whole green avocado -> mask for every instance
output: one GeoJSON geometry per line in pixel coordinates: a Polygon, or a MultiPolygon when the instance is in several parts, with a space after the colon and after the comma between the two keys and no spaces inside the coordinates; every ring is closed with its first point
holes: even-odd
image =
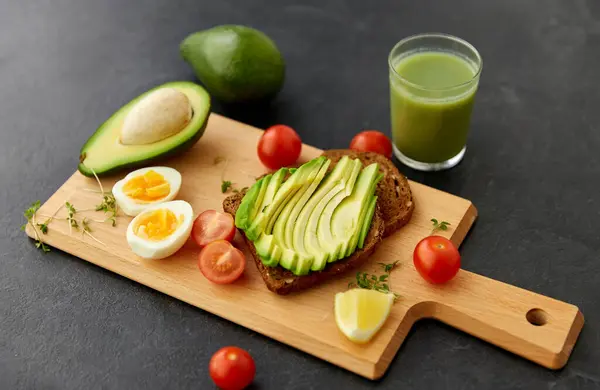
{"type": "Polygon", "coordinates": [[[283,57],[274,42],[265,34],[253,28],[239,25],[223,25],[190,34],[180,43],[180,53],[182,57],[193,69],[197,78],[201,81],[212,96],[226,103],[245,103],[273,99],[282,88],[285,77],[285,65],[283,57]]]}

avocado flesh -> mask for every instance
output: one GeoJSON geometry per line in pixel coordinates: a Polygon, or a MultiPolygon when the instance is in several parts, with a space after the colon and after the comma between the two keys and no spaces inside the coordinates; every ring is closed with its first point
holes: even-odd
{"type": "Polygon", "coordinates": [[[259,208],[262,203],[266,193],[270,181],[272,177],[272,175],[267,175],[261,179],[263,182],[260,188],[260,189],[259,193],[251,210],[251,214],[249,219],[250,221],[254,220],[257,214],[258,214],[259,208]]]}
{"type": "Polygon", "coordinates": [[[366,196],[359,215],[354,228],[352,235],[350,239],[347,243],[347,247],[342,247],[342,253],[340,256],[340,258],[351,255],[356,249],[359,241],[360,235],[363,229],[363,223],[369,211],[373,196],[366,196]]]}
{"type": "Polygon", "coordinates": [[[258,240],[254,242],[256,251],[260,258],[263,263],[267,266],[274,267],[278,265],[282,255],[282,251],[280,247],[275,244],[274,236],[262,234],[258,240]]]}
{"type": "Polygon", "coordinates": [[[271,176],[269,175],[262,178],[255,183],[248,191],[245,195],[235,215],[235,226],[241,229],[246,229],[254,218],[256,209],[259,207],[262,201],[260,198],[261,192],[263,197],[267,186],[270,180],[271,176]]]}
{"type": "Polygon", "coordinates": [[[337,241],[333,235],[331,223],[332,217],[336,209],[345,198],[351,195],[354,185],[362,167],[360,160],[353,160],[353,165],[351,168],[351,174],[343,191],[337,194],[331,200],[326,206],[319,218],[317,229],[317,235],[320,247],[329,254],[328,262],[336,261],[341,250],[341,243],[337,241]]]}
{"type": "MultiPolygon", "coordinates": [[[[376,186],[381,177],[376,171],[373,175],[369,188],[365,190],[361,196],[363,196],[360,207],[361,207],[360,213],[357,220],[350,239],[344,253],[344,256],[348,256],[356,250],[362,233],[365,226],[365,220],[371,211],[370,208],[375,206],[376,198],[378,198],[374,195],[376,186]]],[[[372,214],[369,218],[366,234],[372,218],[372,214]]],[[[364,174],[370,166],[362,170],[364,174]]],[[[357,190],[359,190],[357,180],[357,190]]],[[[374,214],[374,209],[372,211],[374,214]]]]}
{"type": "MultiPolygon", "coordinates": [[[[288,168],[282,168],[273,174],[264,177],[255,183],[245,195],[236,214],[236,227],[245,231],[248,238],[248,229],[256,219],[256,218],[267,206],[271,204],[285,177],[288,172],[288,168]]],[[[281,249],[274,244],[273,236],[259,233],[260,238],[253,240],[257,253],[265,265],[273,267],[278,265],[281,254],[281,249]]]]}
{"type": "Polygon", "coordinates": [[[288,205],[290,201],[294,201],[296,193],[304,190],[313,173],[314,168],[322,165],[326,157],[320,157],[310,161],[298,168],[282,186],[275,196],[272,204],[267,209],[265,214],[266,224],[263,230],[264,233],[269,234],[273,234],[275,229],[275,224],[279,221],[288,218],[286,213],[279,218],[282,212],[288,205]]]}
{"type": "MultiPolygon", "coordinates": [[[[256,218],[245,232],[247,238],[256,243],[262,240],[272,241],[272,230],[276,221],[287,204],[302,187],[313,172],[314,167],[320,167],[326,159],[322,157],[310,161],[302,166],[293,173],[276,191],[271,202],[267,202],[266,197],[270,195],[270,190],[265,195],[264,206],[258,214],[256,218]]],[[[278,246],[280,250],[274,250],[276,254],[281,253],[281,259],[270,257],[268,251],[256,252],[262,257],[264,265],[276,266],[284,255],[284,248],[280,247],[274,240],[272,244],[278,246]]],[[[283,262],[292,266],[296,258],[290,253],[286,252],[285,254],[289,258],[283,262]]],[[[274,177],[271,181],[273,183],[280,179],[274,177]]],[[[267,248],[267,244],[261,243],[261,247],[267,248]]],[[[282,172],[281,181],[286,173],[282,172]]],[[[279,174],[279,170],[275,175],[279,174]]]]}
{"type": "Polygon", "coordinates": [[[107,175],[123,169],[130,169],[149,165],[157,160],[181,153],[194,145],[203,134],[210,112],[210,96],[202,87],[192,82],[181,81],[167,83],[156,87],[135,98],[117,111],[96,130],[83,146],[80,152],[80,162],[77,169],[85,176],[92,177],[95,173],[99,176],[107,175]],[[174,88],[186,95],[192,107],[193,113],[191,120],[181,131],[169,137],[150,144],[136,145],[122,145],[119,140],[122,123],[132,108],[146,96],[160,88],[174,88]]]}
{"type": "MultiPolygon", "coordinates": [[[[296,173],[300,175],[299,181],[303,183],[301,187],[294,194],[289,196],[287,200],[281,204],[281,210],[273,226],[272,234],[275,238],[275,244],[281,247],[282,253],[279,263],[282,267],[290,270],[296,274],[304,274],[308,273],[310,265],[306,268],[305,264],[310,260],[304,258],[301,253],[294,250],[291,241],[291,236],[287,239],[286,235],[288,230],[292,229],[290,233],[293,231],[293,225],[299,211],[306,202],[327,171],[327,167],[323,170],[324,165],[329,165],[330,161],[323,157],[320,157],[309,162],[300,167],[296,173]]],[[[268,226],[264,234],[271,233],[268,226]]]]}
{"type": "MultiPolygon", "coordinates": [[[[286,202],[282,202],[281,206],[281,210],[278,217],[274,220],[272,232],[279,244],[289,249],[292,246],[287,244],[284,234],[284,232],[287,227],[287,222],[295,205],[298,203],[314,180],[324,159],[318,160],[313,160],[302,167],[302,171],[297,172],[303,176],[298,179],[303,184],[286,202]]],[[[266,232],[270,232],[268,228],[266,232]]]]}
{"type": "Polygon", "coordinates": [[[314,257],[311,267],[311,271],[318,271],[323,269],[327,263],[328,253],[320,247],[317,235],[317,227],[319,218],[324,208],[334,196],[345,188],[346,181],[349,179],[352,170],[350,167],[354,165],[348,156],[344,156],[330,173],[323,181],[314,194],[307,203],[302,211],[294,228],[294,238],[293,245],[299,251],[305,251],[314,257]]]}
{"type": "MultiPolygon", "coordinates": [[[[298,216],[314,193],[326,174],[331,161],[326,159],[318,170],[316,170],[315,176],[293,207],[287,220],[284,232],[283,243],[282,245],[288,249],[293,250],[297,255],[296,263],[290,268],[295,275],[307,275],[315,258],[305,250],[294,245],[294,233],[295,227],[299,223],[298,216]]],[[[298,236],[303,237],[303,232],[298,236]]]]}
{"type": "Polygon", "coordinates": [[[285,177],[289,170],[286,168],[281,168],[273,174],[260,205],[255,211],[253,218],[254,220],[262,210],[270,204],[271,204],[277,192],[282,184],[285,177]]]}
{"type": "Polygon", "coordinates": [[[367,210],[367,212],[362,224],[360,235],[359,234],[358,248],[361,249],[364,247],[364,243],[369,230],[371,225],[372,219],[374,215],[376,207],[376,203],[378,198],[377,196],[373,196],[367,210]]]}
{"type": "MultiPolygon", "coordinates": [[[[253,241],[257,240],[262,233],[266,231],[269,235],[272,227],[269,223],[272,219],[274,224],[274,222],[288,198],[294,194],[301,186],[300,179],[301,172],[299,176],[297,171],[289,177],[289,179],[279,186],[275,192],[271,201],[267,202],[267,196],[270,192],[268,189],[260,209],[254,220],[251,224],[249,228],[245,231],[247,238],[253,241]],[[265,230],[269,227],[269,231],[265,230]]],[[[274,178],[270,181],[277,185],[278,178],[274,178]]]]}
{"type": "Polygon", "coordinates": [[[378,169],[378,164],[375,163],[368,166],[362,170],[357,179],[351,195],[345,198],[334,211],[331,220],[331,231],[335,241],[340,248],[337,259],[342,259],[355,250],[358,240],[358,236],[362,226],[361,221],[365,218],[366,211],[374,192],[374,185],[379,174],[378,169]]]}
{"type": "Polygon", "coordinates": [[[321,167],[315,172],[315,176],[302,196],[295,205],[290,214],[284,234],[284,240],[286,247],[295,249],[300,252],[303,252],[293,245],[293,237],[294,227],[297,222],[298,216],[308,201],[313,195],[315,191],[325,176],[331,162],[330,160],[325,160],[321,167]]]}
{"type": "MultiPolygon", "coordinates": [[[[375,195],[373,195],[369,205],[364,219],[362,222],[362,224],[358,239],[358,243],[357,245],[359,249],[362,249],[367,236],[370,229],[373,217],[375,213],[376,205],[378,197],[375,195]]],[[[384,178],[384,174],[380,172],[374,184],[373,192],[374,194],[378,183],[384,178]]]]}
{"type": "Polygon", "coordinates": [[[322,271],[328,262],[333,262],[351,255],[359,247],[363,247],[375,211],[377,198],[374,194],[376,186],[382,176],[378,171],[378,164],[373,164],[363,169],[360,160],[352,160],[347,157],[342,158],[331,172],[327,173],[330,163],[326,158],[322,157],[311,161],[298,168],[274,193],[272,185],[276,182],[276,172],[267,184],[257,182],[246,195],[241,203],[259,203],[261,207],[248,208],[250,212],[257,209],[257,216],[252,222],[248,221],[246,235],[250,238],[248,231],[252,230],[258,236],[253,241],[258,255],[264,265],[272,267],[279,265],[297,275],[305,275],[312,271],[322,271]],[[257,202],[261,192],[265,192],[263,202],[257,202]]]}

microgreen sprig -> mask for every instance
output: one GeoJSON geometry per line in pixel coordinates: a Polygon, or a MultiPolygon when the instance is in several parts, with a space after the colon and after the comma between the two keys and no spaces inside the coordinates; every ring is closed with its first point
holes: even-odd
{"type": "Polygon", "coordinates": [[[78,230],[79,229],[79,225],[76,219],[75,220],[75,215],[77,211],[73,205],[67,201],[66,203],[65,201],[65,208],[66,206],[68,212],[67,216],[67,220],[69,224],[70,229],[70,233],[72,233],[72,229],[78,230]]]}
{"type": "Polygon", "coordinates": [[[32,229],[36,242],[35,246],[40,249],[45,253],[50,252],[50,248],[45,243],[42,239],[41,235],[48,234],[50,221],[56,220],[64,220],[68,222],[71,234],[73,229],[77,230],[81,229],[83,235],[87,235],[99,243],[105,245],[91,234],[92,230],[90,225],[91,221],[104,223],[110,221],[113,227],[116,226],[116,219],[118,211],[118,205],[112,192],[105,192],[101,182],[93,169],[90,169],[95,177],[101,191],[91,190],[87,191],[98,192],[102,195],[102,202],[93,208],[81,210],[77,210],[71,203],[67,201],[56,210],[51,216],[45,215],[47,219],[42,223],[36,223],[36,216],[38,211],[41,207],[41,203],[39,200],[31,204],[31,206],[25,210],[23,214],[26,220],[25,224],[21,226],[21,230],[25,230],[28,224],[32,229]],[[103,220],[92,219],[85,217],[80,221],[77,220],[76,214],[87,211],[102,211],[110,216],[103,220]],[[56,217],[57,214],[64,206],[67,210],[67,217],[56,217]]]}
{"type": "Polygon", "coordinates": [[[27,221],[24,225],[21,226],[21,230],[25,230],[27,225],[31,226],[33,230],[36,241],[35,246],[40,249],[45,253],[50,252],[50,248],[45,244],[40,235],[38,229],[44,234],[48,232],[47,223],[41,224],[36,224],[35,217],[37,212],[41,206],[41,202],[38,200],[29,205],[31,206],[25,210],[23,214],[27,221]]]}
{"type": "Polygon", "coordinates": [[[233,187],[233,183],[230,181],[222,181],[221,185],[221,189],[222,193],[226,193],[230,191],[234,193],[239,193],[249,189],[249,187],[243,187],[242,189],[238,189],[233,187]]]}
{"type": "Polygon", "coordinates": [[[109,214],[105,221],[110,221],[112,226],[115,227],[117,222],[116,219],[118,211],[118,205],[114,196],[112,192],[105,192],[103,188],[102,184],[94,170],[90,168],[100,188],[101,193],[103,197],[103,201],[95,207],[95,211],[102,211],[106,214],[109,214]]]}
{"type": "Polygon", "coordinates": [[[440,221],[436,220],[438,219],[432,218],[431,221],[433,224],[432,234],[440,230],[442,231],[446,231],[451,224],[449,222],[445,221],[438,222],[440,221]]]}
{"type": "MultiPolygon", "coordinates": [[[[392,263],[377,263],[383,267],[384,274],[379,276],[365,272],[358,272],[356,275],[356,281],[348,283],[348,288],[356,288],[354,287],[373,290],[385,293],[390,293],[389,280],[390,274],[400,261],[396,261],[392,263]]],[[[400,296],[392,292],[396,300],[400,296]]]]}
{"type": "Polygon", "coordinates": [[[222,193],[226,193],[231,187],[232,186],[232,182],[230,181],[223,180],[221,184],[221,191],[222,193]]]}
{"type": "Polygon", "coordinates": [[[118,207],[116,203],[116,200],[114,196],[111,191],[111,193],[104,193],[102,202],[96,206],[95,211],[102,211],[106,214],[110,214],[105,221],[110,221],[112,226],[115,227],[116,225],[116,219],[118,207]]]}

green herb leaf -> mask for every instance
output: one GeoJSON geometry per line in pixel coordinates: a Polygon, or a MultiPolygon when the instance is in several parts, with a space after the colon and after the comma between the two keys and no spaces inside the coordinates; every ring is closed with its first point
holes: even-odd
{"type": "Polygon", "coordinates": [[[231,186],[232,186],[232,182],[230,181],[223,181],[221,185],[221,189],[222,193],[226,193],[231,186]]]}
{"type": "Polygon", "coordinates": [[[111,221],[112,227],[116,226],[117,207],[116,200],[111,192],[109,193],[103,193],[103,201],[95,207],[95,211],[102,211],[106,214],[111,214],[107,221],[111,221]]]}
{"type": "Polygon", "coordinates": [[[86,218],[85,217],[82,221],[83,230],[87,232],[92,232],[92,230],[89,226],[89,220],[86,218]]]}
{"type": "Polygon", "coordinates": [[[379,263],[383,268],[385,273],[389,274],[397,265],[399,262],[399,260],[398,260],[393,263],[385,264],[387,263],[379,263]]]}
{"type": "Polygon", "coordinates": [[[446,221],[441,221],[440,223],[437,219],[433,218],[432,217],[431,221],[433,224],[433,228],[431,234],[432,234],[439,230],[445,231],[448,230],[448,225],[449,227],[450,223],[446,221]]]}
{"type": "Polygon", "coordinates": [[[44,222],[46,223],[38,223],[37,225],[39,229],[43,234],[47,234],[48,232],[48,225],[47,225],[49,221],[44,222]]]}
{"type": "Polygon", "coordinates": [[[37,241],[35,245],[36,247],[36,248],[40,249],[45,253],[51,252],[49,247],[45,245],[45,243],[41,241],[37,241]]]}
{"type": "Polygon", "coordinates": [[[67,201],[66,203],[65,201],[65,205],[68,211],[70,216],[72,217],[77,212],[73,205],[67,201]]]}
{"type": "Polygon", "coordinates": [[[41,206],[41,202],[38,200],[34,202],[33,202],[29,208],[25,210],[24,215],[25,217],[28,221],[32,219],[41,206]]]}
{"type": "Polygon", "coordinates": [[[51,250],[45,245],[38,232],[38,228],[43,234],[47,234],[47,222],[43,224],[38,224],[34,225],[33,223],[35,215],[41,206],[41,202],[38,200],[33,202],[30,207],[25,210],[23,214],[27,221],[24,225],[21,226],[21,230],[25,230],[28,223],[33,229],[34,235],[36,240],[35,247],[41,249],[45,254],[51,250]]]}
{"type": "Polygon", "coordinates": [[[378,263],[385,270],[385,274],[378,276],[374,274],[369,274],[366,272],[356,272],[356,281],[348,283],[348,288],[352,288],[357,287],[359,288],[375,290],[384,293],[389,293],[390,291],[389,284],[388,280],[390,271],[394,269],[399,262],[399,260],[389,264],[385,263],[378,263]]]}

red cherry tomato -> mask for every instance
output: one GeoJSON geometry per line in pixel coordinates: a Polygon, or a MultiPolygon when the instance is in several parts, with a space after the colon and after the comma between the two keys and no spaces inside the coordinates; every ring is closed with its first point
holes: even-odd
{"type": "Polygon", "coordinates": [[[243,252],[233,246],[230,242],[223,240],[218,240],[210,243],[203,248],[199,255],[198,263],[200,270],[207,279],[214,283],[221,284],[226,284],[231,283],[240,277],[245,268],[246,260],[243,252]]]}
{"type": "Polygon", "coordinates": [[[256,370],[254,361],[248,352],[240,348],[231,346],[225,347],[216,352],[212,357],[209,364],[209,372],[212,379],[217,386],[224,390],[241,390],[248,386],[254,379],[256,370]]]}
{"type": "Polygon", "coordinates": [[[302,144],[301,140],[297,133],[290,127],[283,125],[276,125],[267,129],[260,138],[257,148],[258,156],[261,162],[269,169],[274,170],[295,164],[299,157],[301,152],[302,144]]]}
{"type": "Polygon", "coordinates": [[[413,256],[414,265],[421,276],[430,283],[437,284],[444,283],[452,279],[457,273],[460,268],[461,262],[461,257],[455,245],[449,240],[440,236],[429,236],[420,241],[415,248],[413,256]]]}
{"type": "Polygon", "coordinates": [[[350,149],[358,151],[366,151],[375,152],[383,155],[389,159],[392,157],[392,143],[386,135],[378,131],[372,130],[368,130],[359,133],[353,138],[350,145],[350,149]]]}
{"type": "Polygon", "coordinates": [[[192,228],[192,236],[196,243],[202,248],[212,242],[218,240],[223,240],[232,241],[235,235],[235,225],[233,217],[230,214],[217,212],[216,210],[206,210],[197,217],[192,228]]]}

